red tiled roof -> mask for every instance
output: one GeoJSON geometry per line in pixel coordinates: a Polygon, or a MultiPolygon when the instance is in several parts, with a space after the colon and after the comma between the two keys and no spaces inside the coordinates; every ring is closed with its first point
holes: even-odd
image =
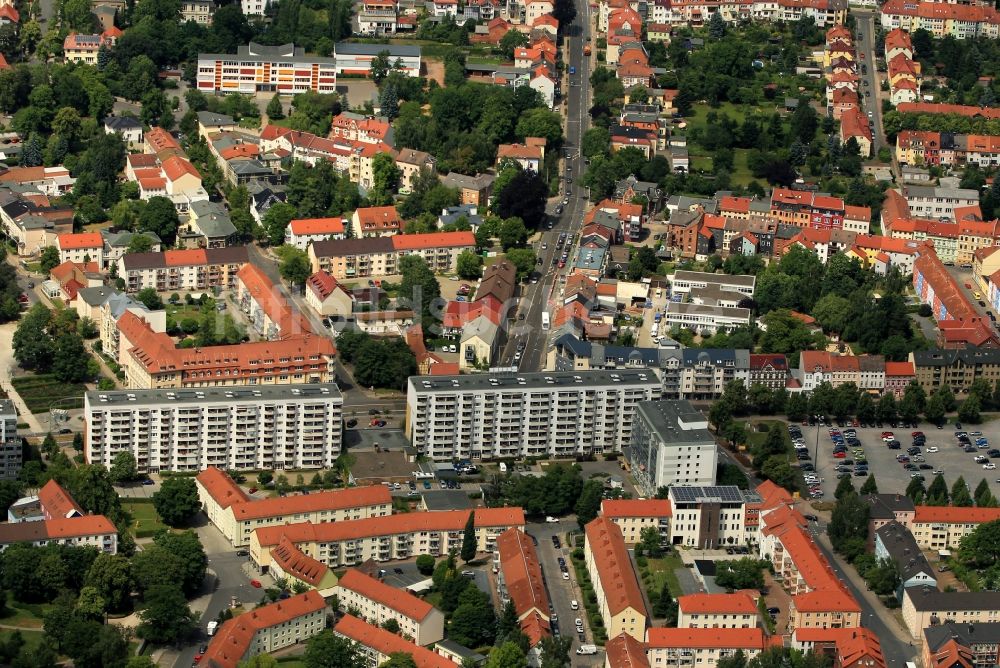
{"type": "Polygon", "coordinates": [[[979,116],[990,119],[1000,118],[1000,109],[994,108],[949,104],[917,102],[908,102],[897,105],[896,110],[902,113],[954,114],[970,117],[979,116]]]}
{"type": "Polygon", "coordinates": [[[299,550],[297,546],[284,538],[277,547],[273,548],[270,552],[272,560],[279,565],[283,572],[311,585],[317,587],[329,571],[329,567],[299,550]]]}
{"type": "Polygon", "coordinates": [[[385,206],[381,207],[368,207],[356,209],[355,213],[363,229],[364,228],[378,227],[383,228],[389,227],[398,228],[402,228],[402,220],[395,208],[391,206],[385,206]]]}
{"type": "Polygon", "coordinates": [[[613,668],[650,668],[645,645],[628,634],[624,632],[608,641],[605,647],[607,664],[613,668]]]}
{"type": "Polygon", "coordinates": [[[247,262],[236,274],[236,278],[257,305],[278,328],[282,337],[312,332],[312,328],[306,318],[292,308],[291,302],[284,297],[261,269],[253,264],[247,262]]]}
{"type": "Polygon", "coordinates": [[[162,164],[163,171],[169,181],[175,181],[186,175],[193,176],[200,180],[201,176],[197,169],[186,159],[176,155],[168,158],[162,164]]]}
{"type": "Polygon", "coordinates": [[[392,244],[394,249],[399,251],[438,248],[475,247],[475,234],[470,231],[454,231],[450,232],[439,232],[420,234],[405,234],[392,237],[392,244]]]}
{"type": "Polygon", "coordinates": [[[914,376],[914,366],[912,362],[895,362],[885,361],[885,371],[886,377],[895,377],[900,376],[905,377],[914,376]]]}
{"type": "Polygon", "coordinates": [[[455,668],[455,664],[448,659],[424,647],[419,646],[402,638],[384,629],[372,625],[349,614],[341,618],[334,628],[334,632],[346,637],[363,646],[374,649],[381,655],[386,657],[394,653],[401,653],[410,655],[417,668],[455,668]]]}
{"type": "Polygon", "coordinates": [[[931,506],[916,506],[912,523],[940,523],[979,524],[1000,519],[1000,508],[974,507],[931,506]]]}
{"type": "Polygon", "coordinates": [[[248,502],[250,498],[225,472],[215,467],[208,467],[196,476],[196,480],[204,487],[206,491],[220,507],[224,509],[234,504],[248,502]]]}
{"type": "Polygon", "coordinates": [[[671,502],[667,499],[604,499],[601,504],[601,515],[609,518],[624,517],[672,517],[672,511],[671,502]]]}
{"type": "Polygon", "coordinates": [[[695,594],[681,596],[677,598],[679,609],[683,614],[727,614],[756,615],[758,611],[757,605],[749,594],[742,592],[735,593],[695,594]]]}
{"type": "Polygon", "coordinates": [[[585,525],[586,540],[593,555],[594,562],[606,596],[608,609],[613,616],[629,608],[640,614],[646,615],[645,606],[620,528],[608,517],[599,517],[585,525]]]}
{"type": "Polygon", "coordinates": [[[654,627],[647,630],[647,646],[651,649],[667,649],[671,648],[694,649],[730,649],[763,650],[767,644],[763,630],[759,628],[687,628],[683,629],[675,628],[654,627]]]}
{"type": "Polygon", "coordinates": [[[103,248],[103,238],[99,232],[90,232],[88,233],[71,233],[58,235],[57,240],[60,250],[103,248]]]}
{"type": "Polygon", "coordinates": [[[384,485],[371,485],[367,486],[317,492],[309,494],[266,498],[233,505],[232,510],[237,521],[272,518],[315,512],[383,505],[391,505],[391,493],[384,485]]]}
{"type": "Polygon", "coordinates": [[[427,618],[435,609],[431,604],[409,593],[388,585],[354,568],[349,568],[340,579],[337,586],[353,591],[367,598],[393,610],[401,616],[420,622],[427,618]]]}
{"type": "Polygon", "coordinates": [[[85,513],[68,492],[54,480],[50,480],[39,490],[38,495],[39,502],[47,519],[62,519],[74,516],[81,516],[85,513]]]}
{"type": "Polygon", "coordinates": [[[346,221],[342,218],[338,217],[296,219],[289,222],[290,229],[293,234],[301,236],[310,235],[329,235],[344,234],[346,221]]]}
{"type": "Polygon", "coordinates": [[[538,557],[531,539],[518,528],[512,526],[496,538],[496,549],[499,554],[501,572],[508,595],[514,605],[518,618],[522,620],[522,630],[528,635],[531,647],[537,645],[543,637],[551,637],[551,630],[547,619],[549,603],[538,557]]]}

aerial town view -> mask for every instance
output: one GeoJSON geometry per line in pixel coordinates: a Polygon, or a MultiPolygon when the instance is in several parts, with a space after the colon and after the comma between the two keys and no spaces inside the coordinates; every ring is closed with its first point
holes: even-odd
{"type": "Polygon", "coordinates": [[[0,514],[0,668],[999,668],[1000,648],[1000,8],[987,0],[0,0],[0,514]]]}

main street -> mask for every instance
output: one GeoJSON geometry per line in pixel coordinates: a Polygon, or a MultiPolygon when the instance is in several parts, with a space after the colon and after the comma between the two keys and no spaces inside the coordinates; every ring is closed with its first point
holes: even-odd
{"type": "Polygon", "coordinates": [[[877,156],[878,151],[881,146],[886,145],[882,124],[881,91],[876,58],[880,55],[875,52],[875,37],[876,31],[874,14],[870,10],[852,9],[852,13],[856,17],[857,35],[857,51],[864,56],[859,62],[859,75],[861,79],[861,88],[859,92],[866,112],[871,114],[868,118],[872,120],[874,124],[872,151],[873,156],[877,156]],[[866,70],[861,70],[862,65],[866,66],[866,70]]]}
{"type": "Polygon", "coordinates": [[[564,32],[564,55],[567,74],[575,69],[575,73],[564,76],[563,97],[566,113],[564,152],[564,173],[560,175],[564,190],[564,199],[569,199],[561,214],[554,213],[560,202],[551,202],[546,210],[554,222],[552,230],[543,232],[536,248],[541,264],[536,265],[536,272],[542,273],[537,283],[528,283],[523,287],[516,318],[508,329],[507,343],[497,366],[516,366],[523,371],[537,371],[543,369],[549,331],[542,330],[542,312],[554,313],[553,305],[561,296],[562,283],[574,258],[573,248],[562,246],[569,254],[568,266],[560,270],[556,265],[560,253],[555,246],[560,233],[565,232],[571,237],[580,231],[588,204],[586,188],[566,181],[567,176],[577,181],[582,175],[586,165],[580,150],[583,133],[589,128],[589,92],[590,59],[583,52],[590,36],[590,21],[589,6],[586,0],[575,0],[577,16],[564,32]],[[523,342],[524,347],[520,361],[515,361],[517,348],[523,342]]]}

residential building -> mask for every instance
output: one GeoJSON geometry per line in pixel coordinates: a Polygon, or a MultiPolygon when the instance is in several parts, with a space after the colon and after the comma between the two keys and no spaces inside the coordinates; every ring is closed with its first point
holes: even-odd
{"type": "Polygon", "coordinates": [[[522,168],[539,174],[545,151],[545,140],[528,137],[525,144],[502,144],[498,146],[497,159],[497,166],[501,167],[506,160],[515,163],[522,168]]]}
{"type": "Polygon", "coordinates": [[[353,238],[358,239],[369,237],[389,236],[402,233],[404,222],[394,206],[383,206],[381,207],[367,207],[359,208],[353,213],[351,223],[353,231],[353,238]]]}
{"type": "Polygon", "coordinates": [[[352,614],[376,626],[382,626],[388,619],[395,619],[399,625],[399,633],[412,639],[415,644],[425,646],[442,640],[444,636],[444,616],[442,612],[430,604],[408,592],[397,589],[354,568],[349,568],[338,581],[335,591],[342,611],[353,610],[352,614]]]}
{"type": "Polygon", "coordinates": [[[409,378],[407,395],[406,435],[421,454],[435,460],[469,459],[473,460],[531,456],[573,456],[586,453],[616,452],[631,441],[634,415],[639,402],[650,400],[659,395],[661,383],[652,372],[641,370],[524,373],[516,376],[472,375],[409,378]]]}
{"type": "Polygon", "coordinates": [[[397,6],[395,0],[365,0],[357,13],[358,18],[359,32],[363,35],[369,35],[373,36],[390,34],[394,34],[398,28],[397,6]]]}
{"type": "Polygon", "coordinates": [[[622,633],[617,636],[608,640],[605,646],[606,657],[603,668],[651,668],[646,652],[646,644],[626,633],[622,633]]]}
{"type": "Polygon", "coordinates": [[[81,547],[93,547],[99,552],[110,554],[117,554],[117,528],[109,519],[102,515],[84,515],[79,517],[65,518],[56,518],[34,521],[0,524],[0,553],[12,544],[25,543],[39,547],[51,544],[81,547]]]}
{"type": "MultiPolygon", "coordinates": [[[[895,522],[904,527],[909,527],[915,514],[915,506],[910,498],[900,493],[881,493],[879,494],[869,494],[864,497],[869,507],[869,536],[872,540],[879,528],[891,522],[895,522]]],[[[873,541],[869,547],[874,546],[873,541]]]]}
{"type": "Polygon", "coordinates": [[[898,565],[901,583],[897,591],[897,598],[902,599],[903,590],[912,587],[925,586],[938,587],[934,572],[909,529],[895,521],[890,521],[876,530],[874,540],[874,556],[881,561],[893,561],[898,565]]]}
{"type": "MultiPolygon", "coordinates": [[[[444,556],[461,548],[465,526],[469,517],[469,510],[423,511],[391,515],[388,491],[383,485],[353,489],[344,492],[372,494],[376,487],[385,491],[385,501],[378,506],[385,511],[365,519],[345,519],[315,523],[308,520],[295,523],[272,522],[270,526],[253,530],[250,539],[250,560],[260,572],[268,572],[271,561],[270,550],[284,539],[291,541],[304,553],[333,568],[360,564],[369,559],[377,561],[404,559],[421,554],[444,556]]],[[[523,530],[525,523],[523,510],[518,507],[478,508],[473,510],[478,553],[495,551],[497,537],[512,526],[523,530]]],[[[309,495],[293,499],[309,499],[309,495]]]]}
{"type": "Polygon", "coordinates": [[[921,252],[914,264],[913,275],[913,286],[920,300],[931,307],[933,315],[939,326],[938,344],[944,348],[989,347],[1000,347],[1000,338],[991,321],[979,313],[967,294],[948,270],[931,247],[921,252]]]}
{"type": "Polygon", "coordinates": [[[858,108],[852,108],[843,112],[840,119],[840,139],[844,144],[853,139],[857,144],[862,158],[867,158],[871,155],[873,139],[873,133],[868,121],[863,112],[858,108]]]}
{"type": "Polygon", "coordinates": [[[950,219],[955,217],[955,208],[977,206],[979,202],[979,195],[976,190],[935,186],[924,186],[908,185],[903,187],[901,192],[907,203],[912,214],[919,217],[939,219],[943,218],[950,219]]]}
{"type": "Polygon", "coordinates": [[[88,463],[110,467],[119,452],[132,452],[140,472],[199,471],[212,467],[228,470],[266,469],[270,470],[331,468],[341,451],[343,398],[335,383],[300,385],[261,385],[250,388],[207,387],[197,390],[167,390],[91,391],[84,394],[84,413],[86,428],[84,455],[88,463]]]}
{"type": "Polygon", "coordinates": [[[314,271],[322,271],[341,281],[376,276],[398,275],[400,259],[410,254],[421,255],[434,273],[451,273],[456,270],[458,257],[461,253],[475,248],[475,235],[468,231],[415,234],[334,240],[315,241],[310,244],[307,251],[314,271]]]}
{"type": "Polygon", "coordinates": [[[598,517],[584,527],[585,534],[584,555],[587,570],[597,598],[597,604],[609,636],[613,637],[625,632],[637,640],[646,638],[647,611],[632,562],[625,544],[621,531],[613,521],[606,517],[598,517]]]}
{"type": "Polygon", "coordinates": [[[917,544],[921,549],[935,552],[945,550],[957,550],[963,538],[985,523],[1000,520],[1000,508],[936,506],[916,506],[909,528],[917,544]]]}
{"type": "Polygon", "coordinates": [[[649,629],[646,640],[647,658],[650,666],[683,665],[705,666],[717,664],[722,658],[730,657],[740,650],[748,660],[752,659],[765,649],[780,644],[780,636],[767,637],[761,628],[672,628],[656,627],[649,629]]]}
{"type": "Polygon", "coordinates": [[[326,565],[301,552],[296,545],[287,540],[283,540],[270,551],[271,563],[270,571],[275,580],[284,579],[294,588],[296,585],[303,586],[307,589],[315,589],[325,598],[333,595],[338,581],[336,574],[326,565]]]}
{"type": "Polygon", "coordinates": [[[662,384],[662,391],[664,398],[671,398],[697,400],[717,398],[722,394],[726,386],[733,380],[743,380],[745,386],[749,386],[749,351],[740,349],[710,349],[685,348],[678,350],[667,350],[660,353],[668,358],[661,364],[662,384]]]}
{"type": "Polygon", "coordinates": [[[633,545],[641,541],[642,537],[642,531],[647,528],[655,528],[661,537],[661,543],[669,543],[670,527],[672,512],[670,501],[666,499],[604,499],[601,504],[600,516],[610,518],[619,528],[626,544],[633,545]]]}
{"type": "Polygon", "coordinates": [[[941,38],[948,36],[958,39],[978,37],[1000,37],[1000,14],[994,8],[987,5],[956,5],[932,2],[920,3],[908,3],[903,0],[890,0],[881,7],[881,26],[886,30],[901,28],[910,32],[922,29],[929,31],[934,37],[941,38]]]}
{"type": "Polygon", "coordinates": [[[492,192],[492,188],[495,176],[489,173],[476,175],[472,177],[455,172],[451,172],[441,178],[441,183],[447,187],[457,189],[460,197],[459,204],[470,204],[484,208],[488,205],[492,192]]]}
{"type": "Polygon", "coordinates": [[[44,213],[49,204],[46,198],[29,197],[35,193],[40,193],[48,197],[55,197],[66,194],[71,191],[76,181],[67,168],[61,165],[46,167],[42,166],[34,167],[8,167],[0,171],[0,183],[15,187],[21,193],[28,196],[28,201],[36,204],[36,208],[41,208],[44,213]]]}
{"type": "Polygon", "coordinates": [[[801,628],[792,630],[791,646],[803,652],[812,652],[822,657],[830,657],[833,666],[840,668],[889,668],[881,649],[879,639],[871,630],[864,628],[851,628],[847,629],[833,628],[801,628]]]}
{"type": "Polygon", "coordinates": [[[1,399],[0,404],[0,479],[16,480],[22,468],[22,440],[18,435],[17,423],[18,415],[13,403],[7,399],[1,399]]]}
{"type": "Polygon", "coordinates": [[[362,664],[358,668],[378,668],[396,654],[410,655],[416,668],[454,668],[456,664],[431,650],[412,643],[398,635],[347,614],[340,618],[333,630],[334,634],[353,642],[358,646],[362,655],[362,664]]]}
{"type": "Polygon", "coordinates": [[[921,649],[922,665],[928,667],[961,666],[965,668],[986,668],[1000,664],[1000,623],[967,624],[961,621],[954,623],[943,624],[925,628],[922,635],[921,649]]]}
{"type": "Polygon", "coordinates": [[[884,392],[894,394],[898,401],[904,394],[906,389],[915,379],[914,367],[912,362],[885,362],[885,383],[884,392]]]}
{"type": "Polygon", "coordinates": [[[550,614],[550,605],[537,553],[531,538],[518,528],[511,528],[499,535],[496,540],[496,550],[493,557],[494,570],[497,574],[498,593],[503,606],[508,601],[513,602],[521,630],[528,637],[531,648],[537,646],[543,638],[551,637],[550,614]]]}
{"type": "Polygon", "coordinates": [[[750,371],[748,388],[754,385],[762,385],[773,391],[784,390],[790,377],[788,364],[786,356],[782,354],[756,354],[750,353],[749,358],[750,371]]]}
{"type": "Polygon", "coordinates": [[[756,492],[741,490],[735,486],[685,486],[671,486],[668,496],[673,513],[670,530],[671,544],[706,549],[743,543],[745,538],[746,510],[748,503],[760,502],[761,498],[756,492]]]}
{"type": "Polygon", "coordinates": [[[112,48],[123,31],[113,26],[99,34],[81,34],[74,32],[70,33],[64,40],[63,47],[63,57],[65,63],[81,63],[94,66],[98,65],[98,57],[101,47],[112,48]]]}
{"type": "Polygon", "coordinates": [[[915,587],[904,590],[902,606],[902,617],[907,629],[915,641],[923,635],[924,630],[932,626],[960,623],[964,625],[975,624],[991,624],[1000,623],[1000,592],[992,591],[942,591],[929,587],[915,587]]]}
{"type": "Polygon", "coordinates": [[[672,275],[667,277],[670,282],[672,294],[689,294],[695,289],[713,286],[722,291],[741,293],[743,296],[752,297],[754,293],[756,277],[752,276],[716,274],[712,273],[682,270],[678,270],[672,275]]]}
{"type": "Polygon", "coordinates": [[[252,264],[246,264],[237,273],[234,294],[236,302],[257,334],[267,340],[287,339],[292,336],[312,333],[312,328],[307,319],[295,310],[292,303],[280,289],[272,283],[263,270],[252,264]]]}
{"type": "Polygon", "coordinates": [[[433,174],[436,174],[436,159],[428,153],[405,147],[396,154],[396,166],[400,171],[400,175],[398,192],[405,195],[411,193],[415,178],[423,171],[433,174]]]}
{"type": "Polygon", "coordinates": [[[184,0],[181,5],[181,18],[183,22],[191,21],[206,26],[211,25],[216,7],[214,0],[184,0]]]}
{"type": "MultiPolygon", "coordinates": [[[[207,517],[235,548],[249,545],[253,533],[259,529],[305,522],[333,526],[346,521],[390,516],[392,505],[390,491],[384,485],[377,485],[326,491],[317,493],[259,499],[249,497],[223,470],[209,466],[195,478],[200,500],[207,517]]],[[[277,539],[269,548],[278,544],[277,539]]]]}
{"type": "Polygon", "coordinates": [[[760,612],[754,598],[746,591],[739,591],[732,593],[700,594],[683,595],[677,598],[678,609],[677,629],[741,629],[756,628],[760,627],[759,616],[760,612]]]}
{"type": "Polygon", "coordinates": [[[246,612],[224,622],[211,639],[201,661],[213,668],[233,668],[257,655],[268,654],[304,641],[324,631],[326,623],[326,601],[317,591],[308,591],[246,612]]]}
{"type": "Polygon", "coordinates": [[[109,116],[104,119],[103,126],[105,134],[117,134],[129,146],[136,146],[142,143],[143,139],[143,125],[141,121],[135,117],[125,116],[109,116]]]}
{"type": "Polygon", "coordinates": [[[313,273],[306,281],[305,299],[307,304],[322,316],[338,315],[343,316],[348,315],[354,312],[355,294],[353,290],[348,290],[327,273],[321,271],[313,273]]]}
{"type": "Polygon", "coordinates": [[[56,237],[56,247],[59,252],[60,262],[70,262],[81,264],[95,262],[102,267],[104,266],[104,240],[101,234],[97,232],[86,232],[84,233],[77,233],[61,234],[56,237]]]}
{"type": "Polygon", "coordinates": [[[118,276],[126,282],[126,292],[133,293],[148,287],[160,292],[191,290],[204,290],[212,288],[231,289],[235,286],[236,274],[249,260],[247,247],[228,247],[207,249],[171,250],[162,252],[126,253],[117,263],[118,276]]]}
{"type": "Polygon", "coordinates": [[[984,379],[992,385],[1000,378],[1000,349],[992,348],[968,348],[964,349],[933,349],[911,352],[908,359],[914,365],[915,379],[929,396],[940,387],[945,384],[949,385],[954,393],[965,393],[975,380],[984,379]]]}
{"type": "Polygon", "coordinates": [[[751,310],[747,308],[716,306],[671,301],[667,303],[664,320],[667,326],[685,328],[700,334],[712,335],[719,331],[731,331],[749,325],[751,320],[751,310]]]}
{"type": "MultiPolygon", "coordinates": [[[[250,94],[273,92],[289,95],[310,91],[322,93],[330,93],[336,90],[337,67],[335,58],[307,56],[304,49],[291,43],[279,46],[268,46],[251,42],[246,46],[238,46],[236,54],[220,54],[202,53],[198,55],[197,89],[203,92],[220,93],[236,92],[250,94]]],[[[243,4],[252,3],[267,5],[261,0],[243,0],[243,4]]],[[[263,11],[243,11],[247,15],[262,14],[263,11]]]]}
{"type": "Polygon", "coordinates": [[[689,486],[714,485],[718,458],[715,439],[708,430],[708,419],[686,400],[643,401],[637,405],[631,442],[625,453],[637,485],[644,496],[652,498],[661,487],[678,485],[689,486]]]}

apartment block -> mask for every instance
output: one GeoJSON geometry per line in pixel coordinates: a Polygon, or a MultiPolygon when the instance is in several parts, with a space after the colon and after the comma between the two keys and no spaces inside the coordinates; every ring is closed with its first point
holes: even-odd
{"type": "Polygon", "coordinates": [[[0,553],[9,545],[17,543],[29,543],[36,546],[52,544],[75,546],[91,546],[104,553],[117,554],[117,529],[111,521],[102,515],[86,515],[70,494],[54,480],[50,480],[38,492],[37,497],[25,497],[14,503],[8,513],[9,522],[0,524],[0,553]]]}
{"type": "Polygon", "coordinates": [[[338,599],[342,611],[354,610],[353,614],[376,626],[381,626],[390,619],[396,620],[401,634],[409,637],[417,645],[424,646],[440,641],[444,636],[444,614],[432,605],[408,592],[397,589],[352,567],[340,578],[334,591],[338,599]]]}
{"type": "Polygon", "coordinates": [[[79,264],[84,264],[88,262],[95,262],[104,267],[103,253],[104,249],[104,240],[101,234],[97,232],[90,233],[79,233],[61,234],[56,237],[56,247],[59,252],[60,262],[73,262],[79,264]]]}
{"type": "Polygon", "coordinates": [[[137,292],[145,288],[152,288],[159,292],[190,290],[205,290],[213,288],[230,289],[234,287],[236,274],[249,260],[247,247],[228,247],[209,249],[172,250],[162,252],[128,253],[121,257],[117,264],[118,276],[125,281],[127,293],[137,292]]]}
{"type": "Polygon", "coordinates": [[[640,542],[642,531],[647,528],[655,528],[661,537],[661,543],[669,543],[670,523],[672,516],[672,509],[668,499],[606,499],[602,501],[600,515],[611,519],[619,528],[627,545],[633,545],[640,542]]]}
{"type": "Polygon", "coordinates": [[[260,268],[252,264],[247,264],[237,272],[235,292],[236,301],[257,334],[268,340],[274,340],[291,336],[312,333],[312,328],[308,320],[293,308],[290,299],[267,276],[260,268]]]}
{"type": "Polygon", "coordinates": [[[915,587],[904,590],[902,609],[903,622],[915,641],[919,639],[925,630],[932,626],[952,624],[991,624],[1000,623],[1000,592],[992,591],[969,592],[955,591],[946,592],[928,587],[915,587]]]}
{"type": "Polygon", "coordinates": [[[964,5],[933,2],[924,2],[912,3],[905,0],[889,0],[881,6],[881,26],[886,30],[900,28],[913,32],[919,29],[925,29],[938,38],[949,36],[958,39],[967,39],[977,37],[1000,37],[1000,14],[990,5],[964,5]]]}
{"type": "Polygon", "coordinates": [[[285,243],[296,247],[301,250],[306,250],[310,243],[319,241],[345,238],[345,219],[338,217],[327,217],[325,218],[295,219],[290,222],[286,232],[285,243]]]}
{"type": "Polygon", "coordinates": [[[673,512],[671,523],[671,544],[706,549],[744,543],[746,519],[746,508],[749,503],[760,503],[761,496],[753,491],[740,489],[735,486],[672,486],[669,492],[669,498],[673,512]]]}
{"type": "MultiPolygon", "coordinates": [[[[792,647],[803,652],[811,652],[822,657],[829,657],[832,661],[832,665],[841,668],[889,668],[883,655],[879,639],[871,630],[864,628],[838,629],[809,629],[801,628],[792,630],[791,641],[792,647]]],[[[923,664],[928,668],[933,664],[923,664]]]]}
{"type": "Polygon", "coordinates": [[[678,611],[677,628],[708,629],[737,629],[758,628],[760,611],[754,598],[744,590],[735,593],[694,594],[677,597],[678,611]]]}
{"type": "Polygon", "coordinates": [[[979,202],[979,194],[976,190],[933,186],[918,186],[910,185],[903,188],[902,193],[912,213],[917,217],[954,219],[956,208],[977,206],[979,202]]]}
{"type": "Polygon", "coordinates": [[[393,633],[348,614],[339,620],[333,630],[334,634],[353,642],[357,645],[362,656],[362,662],[358,668],[377,668],[397,654],[409,655],[417,668],[455,668],[456,664],[431,650],[413,643],[393,633]]]}
{"type": "Polygon", "coordinates": [[[957,394],[966,392],[973,382],[980,379],[987,380],[992,386],[1000,377],[1000,349],[990,348],[968,348],[964,349],[933,349],[911,352],[908,359],[914,366],[915,379],[929,396],[945,383],[957,394]]]}
{"type": "Polygon", "coordinates": [[[399,263],[403,257],[413,254],[421,256],[435,273],[450,273],[456,270],[458,257],[462,252],[475,250],[474,233],[467,231],[404,235],[376,236],[338,240],[315,241],[309,245],[308,253],[314,271],[324,271],[339,281],[366,277],[399,274],[399,263]]]}
{"type": "MultiPolygon", "coordinates": [[[[385,486],[379,485],[333,490],[310,494],[260,499],[251,498],[222,470],[210,466],[195,478],[200,500],[208,518],[235,547],[247,546],[254,531],[267,527],[305,522],[329,523],[332,527],[338,522],[388,516],[391,512],[391,494],[385,486]]],[[[278,544],[277,539],[270,547],[278,544]]]]}
{"type": "Polygon", "coordinates": [[[660,396],[660,381],[653,372],[642,370],[544,372],[515,375],[487,374],[409,378],[407,391],[406,434],[420,453],[434,460],[471,459],[542,456],[571,457],[579,454],[617,452],[631,442],[634,417],[638,403],[660,396]]]}
{"type": "Polygon", "coordinates": [[[610,637],[625,633],[638,640],[646,638],[647,612],[636,574],[621,532],[617,525],[607,517],[599,517],[585,525],[585,540],[584,551],[586,567],[593,586],[601,616],[610,637]]]}
{"type": "Polygon", "coordinates": [[[325,598],[331,596],[337,583],[337,576],[327,565],[323,564],[300,551],[297,546],[286,539],[270,550],[271,562],[270,572],[275,580],[285,579],[293,589],[296,585],[303,586],[307,589],[315,589],[325,598]]]}
{"type": "Polygon", "coordinates": [[[0,403],[0,479],[8,479],[12,480],[17,478],[22,468],[22,446],[17,427],[18,417],[16,409],[10,400],[2,399],[0,403]]]}
{"type": "Polygon", "coordinates": [[[968,624],[957,622],[928,627],[922,634],[922,666],[970,666],[974,668],[989,668],[1000,664],[1000,624],[968,624]]]}
{"type": "Polygon", "coordinates": [[[120,452],[131,452],[142,472],[177,471],[201,471],[211,467],[227,470],[263,469],[268,470],[330,468],[341,451],[343,421],[342,412],[343,398],[335,383],[303,385],[263,385],[252,388],[205,388],[201,390],[137,390],[126,392],[90,391],[84,395],[84,416],[86,427],[84,455],[87,462],[109,467],[120,452]]]}
{"type": "Polygon", "coordinates": [[[644,401],[637,406],[631,443],[626,450],[626,456],[636,482],[644,496],[653,497],[659,488],[666,486],[701,486],[714,484],[718,459],[718,454],[714,437],[708,430],[708,419],[685,400],[644,401]]]}
{"type": "Polygon", "coordinates": [[[207,665],[216,668],[234,668],[257,655],[268,654],[304,641],[324,631],[326,620],[326,602],[317,591],[309,591],[246,612],[224,622],[210,641],[208,647],[201,660],[207,665]]]}
{"type": "Polygon", "coordinates": [[[768,647],[781,645],[781,636],[767,637],[761,628],[669,628],[657,627],[649,629],[646,640],[647,656],[650,666],[705,666],[717,664],[721,659],[731,657],[741,651],[744,657],[751,660],[768,647]]]}
{"type": "MultiPolygon", "coordinates": [[[[331,567],[352,566],[370,559],[377,561],[404,559],[421,554],[444,557],[451,551],[460,551],[469,514],[468,510],[414,512],[390,515],[387,504],[384,514],[380,503],[378,515],[373,511],[367,519],[341,519],[316,523],[309,520],[287,523],[273,522],[268,526],[253,530],[250,541],[250,559],[261,572],[267,572],[270,565],[270,550],[285,537],[306,554],[331,567]]],[[[494,552],[498,535],[513,527],[523,530],[525,522],[523,509],[517,507],[479,508],[473,510],[478,552],[494,552]]],[[[345,491],[356,492],[373,488],[356,488],[345,491]]],[[[295,499],[308,499],[310,495],[295,499]]]]}
{"type": "Polygon", "coordinates": [[[1000,520],[1000,508],[935,506],[915,506],[913,517],[908,526],[917,545],[923,550],[934,551],[958,549],[963,538],[970,534],[982,524],[1000,520]]]}
{"type": "Polygon", "coordinates": [[[698,400],[712,399],[721,396],[728,384],[734,380],[741,380],[749,388],[750,368],[750,358],[749,351],[744,349],[716,349],[685,348],[678,350],[665,351],[660,355],[667,358],[661,365],[662,391],[664,398],[698,400]]]}
{"type": "Polygon", "coordinates": [[[697,333],[712,335],[720,331],[729,332],[750,324],[751,312],[749,308],[710,305],[669,301],[664,316],[665,326],[689,329],[697,333]]]}
{"type": "Polygon", "coordinates": [[[312,56],[307,56],[303,48],[288,44],[277,46],[267,46],[251,42],[246,46],[238,46],[236,54],[215,54],[207,53],[198,55],[197,88],[203,92],[229,93],[234,92],[250,94],[275,92],[288,95],[310,91],[330,94],[336,90],[336,71],[335,58],[312,56]]]}
{"type": "Polygon", "coordinates": [[[550,605],[537,552],[531,538],[520,529],[512,528],[498,535],[493,559],[499,597],[503,605],[512,600],[521,630],[529,640],[530,647],[536,647],[543,638],[551,637],[550,605]]]}

